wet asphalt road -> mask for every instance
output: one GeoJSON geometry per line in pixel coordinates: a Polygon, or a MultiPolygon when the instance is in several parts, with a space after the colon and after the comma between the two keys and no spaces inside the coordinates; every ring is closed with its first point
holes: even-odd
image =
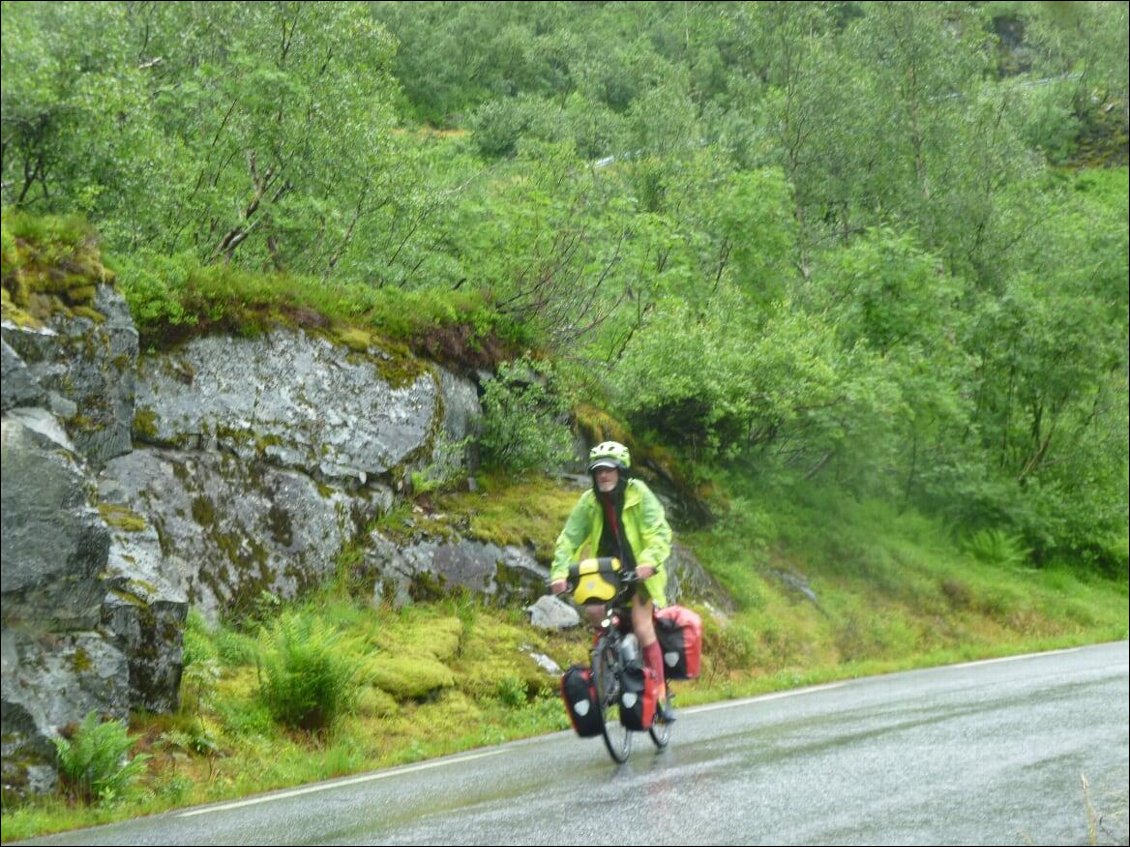
{"type": "Polygon", "coordinates": [[[1042,845],[1127,844],[1128,768],[1128,653],[1126,641],[1066,651],[875,677],[745,700],[680,710],[670,749],[658,754],[646,735],[637,735],[630,762],[616,767],[600,742],[565,733],[253,798],[32,841],[36,844],[163,845],[577,844],[581,845],[802,844],[1042,845]]]}

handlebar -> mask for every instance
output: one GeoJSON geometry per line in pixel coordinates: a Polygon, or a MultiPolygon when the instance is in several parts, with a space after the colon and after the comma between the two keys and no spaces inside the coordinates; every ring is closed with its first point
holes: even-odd
{"type": "MultiPolygon", "coordinates": [[[[600,575],[614,575],[621,585],[628,585],[640,581],[640,575],[636,574],[635,568],[625,568],[621,570],[613,570],[600,567],[600,575]]],[[[572,591],[581,580],[580,567],[582,562],[574,561],[568,568],[568,574],[565,578],[565,584],[572,591]]],[[[599,559],[600,563],[608,559],[599,559]]]]}
{"type": "Polygon", "coordinates": [[[596,559],[588,559],[581,562],[570,562],[566,583],[569,590],[574,590],[578,584],[581,576],[580,569],[583,563],[591,567],[591,562],[596,564],[595,570],[603,576],[614,576],[621,585],[631,584],[639,580],[638,574],[634,568],[622,567],[618,559],[611,557],[601,557],[596,559]]]}
{"type": "Polygon", "coordinates": [[[635,568],[624,568],[619,559],[612,557],[588,558],[570,565],[565,581],[567,589],[571,593],[568,599],[575,605],[615,605],[621,603],[629,594],[632,588],[639,578],[635,568]]]}

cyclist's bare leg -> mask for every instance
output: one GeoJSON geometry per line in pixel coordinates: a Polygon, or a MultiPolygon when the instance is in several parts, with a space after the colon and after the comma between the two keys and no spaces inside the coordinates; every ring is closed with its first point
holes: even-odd
{"type": "Polygon", "coordinates": [[[633,629],[639,641],[645,662],[652,670],[658,680],[657,697],[662,703],[666,695],[665,677],[661,650],[658,643],[654,623],[654,604],[650,597],[640,596],[645,593],[637,591],[632,600],[632,619],[633,629]]]}
{"type": "Polygon", "coordinates": [[[654,604],[650,597],[646,595],[646,590],[637,590],[632,598],[631,613],[633,630],[637,637],[642,649],[646,649],[648,645],[658,642],[654,624],[654,604]]]}

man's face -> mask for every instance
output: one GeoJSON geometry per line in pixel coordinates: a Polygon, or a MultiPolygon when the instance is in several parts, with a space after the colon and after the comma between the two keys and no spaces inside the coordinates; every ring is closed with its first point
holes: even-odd
{"type": "Polygon", "coordinates": [[[595,480],[598,490],[603,493],[607,493],[614,490],[619,480],[619,470],[614,467],[599,467],[595,469],[595,480]]]}

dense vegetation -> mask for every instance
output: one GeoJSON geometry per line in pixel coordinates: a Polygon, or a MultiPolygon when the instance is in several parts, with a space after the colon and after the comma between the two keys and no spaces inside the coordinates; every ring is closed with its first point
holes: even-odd
{"type": "MultiPolygon", "coordinates": [[[[81,215],[96,228],[148,346],[175,343],[189,334],[313,312],[431,356],[524,377],[492,383],[483,453],[489,465],[537,476],[558,466],[571,429],[628,440],[645,466],[697,494],[710,508],[676,527],[742,604],[737,627],[713,637],[723,674],[885,659],[1050,638],[1124,637],[1128,556],[1128,23],[1126,2],[376,3],[3,2],[2,196],[7,234],[46,215],[81,215]],[[839,626],[777,612],[769,572],[820,570],[840,595],[839,626]],[[865,609],[877,596],[900,610],[879,627],[865,609]],[[1034,573],[1049,593],[1031,604],[1016,594],[1034,573]],[[1121,610],[1112,612],[1083,588],[1098,578],[1121,610]],[[942,614],[942,634],[921,623],[942,614]]],[[[560,513],[524,537],[544,546],[560,513]]]]}

